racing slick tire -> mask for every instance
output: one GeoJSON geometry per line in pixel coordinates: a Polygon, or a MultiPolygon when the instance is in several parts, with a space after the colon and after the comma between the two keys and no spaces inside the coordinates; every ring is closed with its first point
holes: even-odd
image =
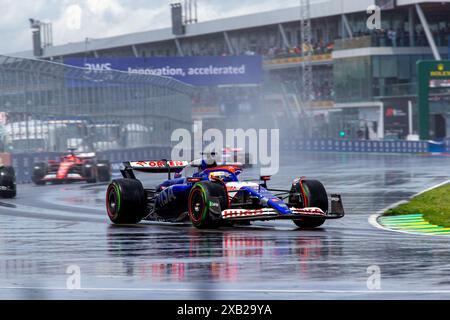
{"type": "Polygon", "coordinates": [[[228,208],[228,196],[226,188],[224,184],[218,181],[200,181],[193,186],[190,192],[188,200],[188,212],[190,220],[195,227],[199,229],[211,229],[220,227],[221,215],[221,211],[228,208]]]}
{"type": "Polygon", "coordinates": [[[94,163],[90,162],[86,162],[82,167],[82,175],[86,180],[87,183],[93,183],[97,182],[97,176],[96,167],[94,163]]]}
{"type": "MultiPolygon", "coordinates": [[[[293,185],[291,190],[290,195],[289,203],[295,206],[304,206],[304,199],[301,204],[300,199],[299,199],[292,195],[296,194],[300,194],[306,196],[306,207],[315,207],[319,208],[324,212],[328,212],[328,199],[326,190],[321,182],[314,180],[303,180],[298,179],[293,185]],[[304,192],[303,194],[302,189],[301,182],[303,186],[304,192]]],[[[309,218],[303,217],[297,220],[292,220],[299,228],[303,228],[308,229],[316,228],[324,224],[325,219],[321,218],[309,218]]]]}
{"type": "Polygon", "coordinates": [[[101,160],[97,162],[97,178],[99,182],[109,182],[111,179],[111,169],[110,162],[106,160],[101,160]]]}
{"type": "Polygon", "coordinates": [[[37,185],[45,185],[45,181],[43,179],[46,175],[48,170],[47,167],[47,163],[35,163],[33,167],[32,178],[32,182],[37,185]]]}
{"type": "Polygon", "coordinates": [[[5,166],[4,167],[0,167],[0,184],[1,188],[0,192],[0,196],[4,198],[12,198],[16,197],[16,179],[15,172],[13,168],[14,167],[5,166]]]}
{"type": "Polygon", "coordinates": [[[107,212],[110,219],[114,224],[134,224],[140,222],[146,215],[146,193],[141,182],[139,180],[131,179],[118,179],[112,181],[108,187],[106,195],[106,202],[107,212]]]}

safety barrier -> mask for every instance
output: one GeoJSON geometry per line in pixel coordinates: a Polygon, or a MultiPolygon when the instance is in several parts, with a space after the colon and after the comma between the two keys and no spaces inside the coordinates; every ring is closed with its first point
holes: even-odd
{"type": "Polygon", "coordinates": [[[354,140],[328,140],[325,139],[321,140],[290,140],[284,141],[283,146],[284,150],[307,151],[330,152],[351,152],[374,153],[424,153],[429,152],[429,143],[425,141],[376,141],[354,140]]]}
{"type": "MultiPolygon", "coordinates": [[[[111,162],[113,171],[113,176],[118,176],[120,164],[124,161],[133,160],[147,160],[169,158],[171,151],[170,147],[155,146],[153,147],[147,147],[128,149],[114,150],[102,151],[97,153],[98,160],[108,160],[111,162]]],[[[40,153],[21,153],[13,154],[11,158],[11,163],[15,169],[16,173],[16,179],[17,183],[29,183],[31,180],[33,169],[33,165],[38,162],[46,162],[49,160],[58,160],[61,155],[60,153],[50,152],[44,152],[40,153]]]]}
{"type": "MultiPolygon", "coordinates": [[[[353,140],[324,140],[285,140],[281,146],[283,150],[302,151],[331,152],[349,152],[372,153],[422,153],[433,152],[432,143],[425,141],[375,141],[353,140]]],[[[144,160],[169,158],[171,153],[171,147],[155,146],[153,147],[147,147],[128,149],[101,151],[97,153],[98,160],[110,160],[113,171],[113,178],[120,175],[119,170],[122,162],[130,160],[144,160]]],[[[52,152],[44,152],[40,153],[19,153],[11,155],[11,163],[16,170],[17,183],[30,183],[34,163],[41,162],[45,162],[49,160],[58,160],[61,154],[52,152]]],[[[450,154],[450,139],[445,141],[441,144],[446,148],[439,149],[450,154]]]]}

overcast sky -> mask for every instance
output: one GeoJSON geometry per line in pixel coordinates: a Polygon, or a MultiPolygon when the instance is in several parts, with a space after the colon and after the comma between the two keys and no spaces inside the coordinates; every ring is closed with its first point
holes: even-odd
{"type": "MultiPolygon", "coordinates": [[[[99,38],[141,31],[151,30],[170,26],[170,13],[169,4],[178,1],[161,0],[28,0],[0,0],[0,7],[2,11],[2,17],[0,21],[0,53],[10,53],[31,50],[31,34],[28,19],[33,18],[43,21],[53,23],[54,45],[82,41],[86,38],[99,38]]],[[[199,21],[204,21],[223,17],[227,17],[268,10],[295,6],[299,4],[299,0],[198,0],[199,21]]]]}

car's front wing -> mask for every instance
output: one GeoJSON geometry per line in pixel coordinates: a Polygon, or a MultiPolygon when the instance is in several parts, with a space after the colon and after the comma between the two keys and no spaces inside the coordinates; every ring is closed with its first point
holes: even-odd
{"type": "Polygon", "coordinates": [[[52,173],[51,173],[44,176],[41,181],[49,182],[50,181],[79,181],[86,180],[86,178],[76,173],[70,173],[65,176],[66,177],[60,178],[56,175],[58,174],[52,173]]]}
{"type": "Polygon", "coordinates": [[[270,208],[265,208],[261,209],[230,209],[222,211],[222,218],[226,220],[255,220],[278,219],[294,219],[303,217],[318,218],[326,218],[328,215],[318,208],[290,208],[291,214],[281,214],[274,209],[270,208]]]}
{"type": "Polygon", "coordinates": [[[345,213],[343,207],[340,195],[332,195],[331,204],[331,212],[325,212],[321,209],[316,207],[298,208],[293,207],[289,208],[290,212],[289,214],[283,214],[272,208],[250,209],[228,209],[221,212],[222,219],[227,220],[264,220],[287,219],[295,220],[301,218],[310,218],[333,219],[338,219],[344,217],[345,213]]]}

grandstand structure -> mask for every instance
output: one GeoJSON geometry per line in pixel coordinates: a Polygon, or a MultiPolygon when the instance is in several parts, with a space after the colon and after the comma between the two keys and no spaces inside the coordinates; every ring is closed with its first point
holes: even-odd
{"type": "MultiPolygon", "coordinates": [[[[174,35],[171,28],[167,28],[92,40],[87,47],[84,41],[43,48],[41,59],[62,62],[68,58],[83,58],[126,57],[145,58],[175,56],[202,56],[263,55],[264,82],[259,86],[200,87],[196,89],[193,100],[193,118],[215,119],[227,116],[231,111],[274,114],[275,125],[293,128],[304,118],[315,127],[307,132],[315,137],[341,137],[365,139],[402,139],[413,135],[417,130],[417,83],[416,62],[425,59],[446,59],[449,53],[450,16],[450,1],[400,0],[383,1],[379,0],[360,0],[356,1],[338,0],[310,0],[309,10],[311,43],[302,43],[302,14],[300,1],[297,7],[209,21],[187,24],[183,35],[174,35]],[[304,93],[302,82],[305,58],[311,67],[312,83],[308,93],[311,100],[304,115],[301,106],[304,93]],[[368,29],[367,22],[370,15],[366,10],[372,5],[378,5],[381,9],[381,29],[368,29]],[[238,105],[233,108],[227,108],[233,103],[238,105]]],[[[435,85],[431,95],[432,129],[434,138],[450,137],[449,91],[446,83],[435,85]]],[[[34,58],[32,51],[12,54],[17,57],[34,58]]],[[[251,116],[245,116],[243,122],[252,126],[251,116]]]]}

